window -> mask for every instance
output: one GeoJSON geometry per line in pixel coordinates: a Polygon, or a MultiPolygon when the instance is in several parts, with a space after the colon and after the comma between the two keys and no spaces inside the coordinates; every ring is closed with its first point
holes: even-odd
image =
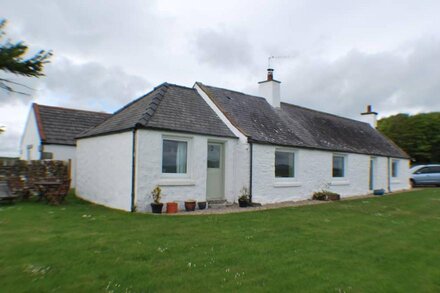
{"type": "Polygon", "coordinates": [[[425,167],[420,169],[415,172],[415,174],[427,174],[440,173],[440,167],[434,166],[430,166],[432,167],[425,167]]]}
{"type": "Polygon", "coordinates": [[[42,152],[42,155],[41,156],[43,160],[48,159],[53,159],[53,153],[51,152],[42,152]]]}
{"type": "Polygon", "coordinates": [[[295,175],[295,153],[293,152],[277,150],[276,152],[275,150],[275,177],[294,177],[295,175]]]}
{"type": "Polygon", "coordinates": [[[333,159],[332,176],[335,177],[345,177],[345,156],[339,155],[333,155],[333,159]]]}
{"type": "Polygon", "coordinates": [[[207,167],[209,168],[213,168],[217,169],[220,168],[221,156],[221,145],[217,144],[208,144],[208,156],[207,167]]]}
{"type": "Polygon", "coordinates": [[[165,139],[163,140],[162,159],[162,173],[172,173],[183,174],[187,173],[187,147],[188,143],[186,141],[182,141],[165,139]]]}
{"type": "Polygon", "coordinates": [[[32,151],[33,145],[27,145],[26,150],[26,160],[32,160],[32,151]]]}
{"type": "Polygon", "coordinates": [[[391,174],[393,178],[398,177],[398,165],[399,161],[397,160],[392,160],[391,173],[391,174]]]}

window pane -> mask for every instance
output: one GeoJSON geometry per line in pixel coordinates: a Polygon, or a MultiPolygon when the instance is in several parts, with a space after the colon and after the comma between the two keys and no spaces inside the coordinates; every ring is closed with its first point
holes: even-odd
{"type": "Polygon", "coordinates": [[[345,170],[344,169],[344,159],[346,159],[342,156],[333,156],[333,177],[344,177],[345,170]]]}
{"type": "Polygon", "coordinates": [[[392,177],[397,177],[398,175],[398,161],[392,161],[392,177]]]}
{"type": "Polygon", "coordinates": [[[170,140],[163,140],[163,146],[162,169],[162,173],[187,173],[187,142],[170,140]]]}
{"type": "Polygon", "coordinates": [[[431,167],[432,171],[432,173],[440,173],[440,167],[431,167]]]}
{"type": "Polygon", "coordinates": [[[221,159],[220,153],[221,149],[220,145],[208,145],[208,168],[220,168],[220,157],[221,159]]]}
{"type": "Polygon", "coordinates": [[[275,154],[275,177],[294,177],[294,153],[290,152],[286,152],[276,151],[275,154]]]}

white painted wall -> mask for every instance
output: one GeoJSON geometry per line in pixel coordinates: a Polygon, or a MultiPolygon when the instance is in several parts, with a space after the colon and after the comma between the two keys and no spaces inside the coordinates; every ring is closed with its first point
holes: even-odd
{"type": "Polygon", "coordinates": [[[268,81],[264,81],[259,83],[259,95],[265,98],[270,105],[275,108],[279,108],[281,100],[280,83],[279,81],[269,80],[268,81]]]}
{"type": "Polygon", "coordinates": [[[148,130],[138,130],[137,135],[136,158],[137,156],[136,173],[136,205],[138,211],[151,211],[150,203],[152,203],[151,192],[157,185],[161,187],[163,195],[161,202],[166,203],[166,202],[175,201],[179,203],[179,208],[184,209],[184,200],[191,199],[199,201],[206,201],[207,156],[207,147],[208,141],[224,143],[225,161],[225,198],[229,201],[233,201],[241,186],[237,183],[245,181],[244,177],[249,173],[240,169],[241,164],[236,162],[241,162],[240,156],[241,152],[236,150],[242,147],[238,139],[223,138],[179,133],[175,132],[167,132],[148,130]],[[188,141],[188,175],[175,176],[175,174],[162,174],[162,141],[164,137],[168,139],[184,139],[188,141]]]}
{"type": "MultiPolygon", "coordinates": [[[[299,149],[291,148],[295,153],[295,178],[290,179],[282,178],[275,178],[275,151],[277,147],[269,145],[254,144],[254,151],[253,180],[253,201],[265,204],[274,202],[302,200],[311,198],[313,192],[325,189],[339,193],[342,197],[369,194],[369,164],[370,156],[357,154],[344,154],[346,157],[346,174],[345,178],[332,178],[332,161],[333,153],[324,151],[304,149],[299,149]]],[[[408,160],[401,159],[399,166],[399,177],[391,180],[391,190],[394,191],[405,189],[409,189],[409,169],[408,160]]],[[[376,157],[376,163],[375,184],[374,189],[378,189],[382,188],[387,190],[388,175],[387,158],[381,157],[376,157]]]]}
{"type": "Polygon", "coordinates": [[[38,131],[36,118],[32,106],[27,119],[27,120],[23,134],[20,144],[20,159],[25,160],[40,160],[40,154],[39,149],[41,140],[38,131]],[[27,150],[27,146],[32,144],[32,148],[28,154],[27,150]],[[30,157],[27,157],[29,153],[30,157]]]}
{"type": "Polygon", "coordinates": [[[71,188],[74,188],[76,185],[76,147],[74,146],[62,145],[57,145],[51,144],[49,145],[43,145],[43,151],[52,153],[53,155],[52,159],[55,160],[69,161],[69,158],[71,161],[71,188]]]}
{"type": "Polygon", "coordinates": [[[131,207],[132,161],[132,132],[123,132],[125,133],[113,134],[89,138],[85,138],[77,140],[77,175],[76,194],[80,197],[92,202],[121,210],[130,211],[131,207]]]}

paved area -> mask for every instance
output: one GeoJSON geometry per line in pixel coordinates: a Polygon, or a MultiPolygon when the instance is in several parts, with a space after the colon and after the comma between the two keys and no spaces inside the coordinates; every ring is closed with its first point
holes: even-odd
{"type": "MultiPolygon", "coordinates": [[[[301,206],[323,204],[327,204],[332,201],[303,200],[302,201],[289,201],[271,204],[261,205],[263,206],[253,207],[241,208],[236,204],[223,208],[213,209],[197,210],[193,212],[189,212],[181,211],[175,214],[168,214],[174,216],[183,216],[211,214],[228,214],[233,213],[248,212],[280,208],[301,206]]],[[[346,197],[340,200],[344,201],[356,199],[369,198],[374,197],[374,195],[370,195],[360,196],[346,197]]]]}

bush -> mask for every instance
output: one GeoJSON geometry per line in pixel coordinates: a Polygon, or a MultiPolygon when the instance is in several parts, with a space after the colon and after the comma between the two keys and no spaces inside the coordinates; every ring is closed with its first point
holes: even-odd
{"type": "Polygon", "coordinates": [[[336,193],[327,190],[323,190],[318,192],[313,193],[312,199],[315,200],[325,201],[332,200],[338,200],[340,199],[340,195],[336,193]]]}

